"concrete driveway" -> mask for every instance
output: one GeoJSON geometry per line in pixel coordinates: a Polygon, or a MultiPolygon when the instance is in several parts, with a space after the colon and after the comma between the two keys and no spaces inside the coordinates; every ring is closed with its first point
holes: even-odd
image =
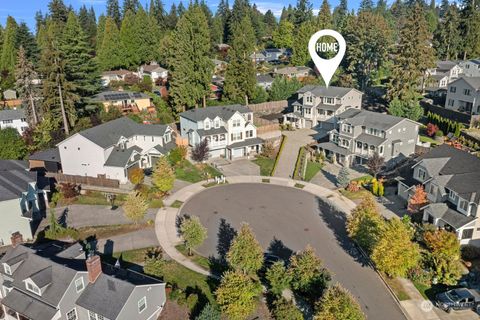
{"type": "Polygon", "coordinates": [[[224,161],[221,163],[217,163],[216,168],[226,176],[232,176],[255,175],[260,175],[260,167],[251,161],[251,159],[241,159],[232,161],[228,161],[221,159],[224,161]]]}
{"type": "Polygon", "coordinates": [[[279,177],[288,178],[292,177],[299,151],[300,147],[306,145],[315,141],[314,137],[317,135],[317,131],[310,129],[300,129],[293,131],[284,131],[283,133],[286,137],[285,143],[281,154],[278,161],[277,167],[275,171],[274,176],[279,177]]]}
{"type": "Polygon", "coordinates": [[[345,216],[330,209],[317,197],[309,193],[296,189],[265,184],[233,184],[207,189],[193,196],[182,208],[181,214],[197,215],[208,229],[208,238],[198,250],[203,255],[221,257],[227,252],[232,239],[242,222],[248,222],[253,229],[263,249],[286,259],[295,251],[304,249],[308,243],[315,247],[316,252],[333,275],[334,281],[338,281],[354,295],[370,320],[388,320],[405,319],[400,309],[377,274],[367,263],[347,236],[345,228],[345,216]]]}

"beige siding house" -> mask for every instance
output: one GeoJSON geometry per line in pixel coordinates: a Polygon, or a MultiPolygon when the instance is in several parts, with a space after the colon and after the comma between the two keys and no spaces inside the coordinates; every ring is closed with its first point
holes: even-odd
{"type": "Polygon", "coordinates": [[[450,83],[448,87],[445,108],[474,115],[480,114],[480,77],[462,77],[450,83]]]}

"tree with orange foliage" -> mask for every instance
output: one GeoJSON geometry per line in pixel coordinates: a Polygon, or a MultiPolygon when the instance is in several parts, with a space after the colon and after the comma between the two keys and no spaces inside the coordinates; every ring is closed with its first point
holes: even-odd
{"type": "Polygon", "coordinates": [[[418,213],[422,207],[424,207],[428,202],[426,193],[423,186],[418,184],[415,188],[415,192],[409,200],[407,210],[411,213],[418,213]]]}

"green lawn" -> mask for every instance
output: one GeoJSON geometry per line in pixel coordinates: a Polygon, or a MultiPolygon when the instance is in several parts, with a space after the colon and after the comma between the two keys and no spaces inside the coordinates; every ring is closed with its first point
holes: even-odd
{"type": "Polygon", "coordinates": [[[179,165],[175,168],[175,174],[177,179],[189,182],[194,183],[202,181],[206,179],[208,174],[210,178],[222,175],[219,171],[212,167],[208,165],[204,164],[197,166],[186,160],[179,165]]]}
{"type": "Polygon", "coordinates": [[[306,181],[310,181],[321,169],[323,165],[322,164],[318,162],[308,161],[304,179],[306,181]]]}
{"type": "Polygon", "coordinates": [[[175,248],[185,256],[187,257],[194,262],[199,266],[207,270],[211,269],[210,268],[210,264],[209,259],[197,254],[194,251],[192,256],[188,256],[188,251],[183,243],[179,245],[175,246],[175,248]]]}
{"type": "Polygon", "coordinates": [[[118,235],[140,230],[148,228],[153,228],[146,223],[132,224],[114,225],[99,226],[89,227],[84,227],[78,228],[79,235],[79,239],[85,239],[91,236],[96,236],[97,239],[108,238],[118,235]]]}
{"type": "Polygon", "coordinates": [[[354,179],[351,180],[354,181],[367,181],[367,180],[369,181],[373,179],[373,176],[368,174],[354,179]]]}
{"type": "Polygon", "coordinates": [[[265,176],[271,176],[272,174],[273,168],[275,163],[275,159],[272,159],[264,157],[259,157],[254,160],[251,161],[256,164],[260,167],[260,175],[265,176]]]}
{"type": "MultiPolygon", "coordinates": [[[[110,201],[107,200],[104,193],[95,191],[88,191],[85,195],[81,195],[77,196],[76,200],[72,201],[77,204],[90,205],[111,205],[110,201]]],[[[126,194],[116,194],[116,197],[114,203],[115,205],[119,206],[123,204],[126,198],[126,194]]]]}
{"type": "Polygon", "coordinates": [[[400,301],[409,300],[410,298],[410,296],[405,292],[403,287],[399,281],[395,278],[390,278],[385,275],[383,275],[384,279],[385,279],[389,286],[394,292],[397,297],[400,301]]]}
{"type": "Polygon", "coordinates": [[[142,249],[138,249],[121,252],[117,252],[112,255],[115,259],[118,259],[121,254],[122,260],[122,261],[130,263],[141,264],[144,262],[147,251],[155,248],[140,248],[142,249]]]}
{"type": "Polygon", "coordinates": [[[438,142],[432,138],[428,136],[424,135],[420,135],[420,141],[423,143],[430,142],[432,144],[438,144],[438,142]]]}
{"type": "Polygon", "coordinates": [[[179,200],[175,200],[171,205],[172,208],[180,208],[183,204],[183,202],[179,200]]]}
{"type": "Polygon", "coordinates": [[[351,192],[347,190],[343,189],[340,189],[339,192],[344,196],[351,200],[361,200],[365,198],[367,196],[371,194],[368,190],[361,188],[359,191],[355,192],[351,192]]]}
{"type": "Polygon", "coordinates": [[[428,299],[433,300],[437,294],[447,290],[451,289],[444,285],[439,284],[437,285],[425,285],[425,284],[414,281],[412,281],[414,285],[424,298],[428,300],[428,299]]]}

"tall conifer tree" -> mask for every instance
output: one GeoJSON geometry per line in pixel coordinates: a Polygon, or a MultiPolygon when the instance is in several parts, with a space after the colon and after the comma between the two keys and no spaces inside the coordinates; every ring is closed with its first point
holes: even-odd
{"type": "Polygon", "coordinates": [[[107,3],[106,15],[112,18],[118,27],[120,27],[121,23],[121,15],[120,8],[118,0],[108,0],[107,3]]]}

